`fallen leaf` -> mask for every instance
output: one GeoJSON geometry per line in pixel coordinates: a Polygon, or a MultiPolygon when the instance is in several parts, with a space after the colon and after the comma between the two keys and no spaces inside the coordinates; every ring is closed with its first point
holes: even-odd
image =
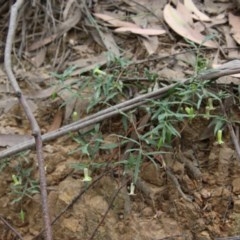
{"type": "Polygon", "coordinates": [[[187,52],[176,56],[176,59],[183,62],[188,64],[190,66],[194,67],[196,64],[196,59],[197,57],[195,53],[191,52],[187,52]]]}
{"type": "Polygon", "coordinates": [[[116,18],[115,17],[100,13],[96,13],[93,15],[99,18],[104,21],[108,22],[110,24],[115,27],[139,27],[136,24],[124,21],[122,21],[116,18]]]}
{"type": "MultiPolygon", "coordinates": [[[[119,56],[120,54],[119,48],[118,47],[114,39],[112,32],[107,30],[103,31],[102,31],[99,29],[92,29],[90,32],[94,40],[101,46],[107,50],[108,50],[108,52],[115,55],[115,56],[119,56]]],[[[90,21],[89,24],[91,24],[90,21]]]]}
{"type": "Polygon", "coordinates": [[[229,26],[225,26],[224,25],[223,30],[225,37],[226,41],[226,45],[228,49],[228,51],[227,49],[229,59],[240,59],[240,52],[238,48],[237,49],[237,44],[232,37],[230,33],[229,26]]]}
{"type": "Polygon", "coordinates": [[[73,14],[73,7],[71,7],[75,4],[73,3],[76,3],[75,0],[70,0],[66,2],[66,5],[64,10],[63,11],[63,20],[66,21],[69,15],[72,14],[73,14]]]}
{"type": "Polygon", "coordinates": [[[38,68],[44,63],[46,55],[47,50],[46,48],[42,48],[40,49],[38,50],[40,51],[37,51],[36,55],[30,59],[31,63],[37,68],[38,68]]]}
{"type": "Polygon", "coordinates": [[[225,84],[227,85],[231,84],[238,85],[240,84],[240,74],[234,74],[236,75],[225,76],[218,78],[216,81],[217,84],[225,84]],[[239,77],[234,77],[237,76],[239,77]]]}
{"type": "Polygon", "coordinates": [[[61,36],[72,28],[75,27],[81,18],[81,13],[77,8],[75,12],[75,13],[67,20],[59,25],[57,28],[57,33],[51,34],[51,35],[37,41],[31,45],[28,49],[28,51],[33,51],[44,46],[49,44],[55,40],[57,38],[61,36]]]}
{"type": "Polygon", "coordinates": [[[176,9],[178,13],[182,16],[182,19],[192,27],[194,26],[194,23],[191,12],[182,4],[180,3],[178,3],[176,9]]]}
{"type": "Polygon", "coordinates": [[[185,75],[184,75],[183,71],[172,69],[171,69],[167,67],[164,68],[158,72],[158,75],[162,77],[161,78],[169,82],[177,81],[181,81],[179,80],[184,79],[185,75]]]}
{"type": "Polygon", "coordinates": [[[15,97],[9,97],[6,99],[4,99],[0,101],[0,114],[2,113],[6,113],[12,108],[16,105],[18,104],[18,99],[15,97]]]}
{"type": "Polygon", "coordinates": [[[108,59],[107,56],[107,52],[104,52],[99,55],[94,57],[93,57],[82,59],[81,59],[74,61],[68,62],[68,66],[75,66],[76,68],[76,69],[72,74],[71,72],[71,76],[74,76],[79,75],[85,72],[92,70],[97,67],[99,67],[107,63],[108,59]]]}
{"type": "Polygon", "coordinates": [[[205,11],[209,14],[213,15],[217,15],[225,11],[225,12],[232,7],[233,1],[230,1],[228,0],[224,2],[225,1],[218,1],[208,0],[204,0],[205,11]]]}
{"type": "Polygon", "coordinates": [[[32,44],[28,49],[28,51],[33,51],[44,46],[49,44],[55,40],[55,39],[61,35],[58,34],[53,34],[49,36],[48,36],[45,38],[37,41],[32,44]]]}
{"type": "MultiPolygon", "coordinates": [[[[196,29],[187,22],[181,13],[174,8],[169,4],[167,4],[164,9],[164,18],[168,25],[177,33],[183,37],[188,39],[194,42],[202,45],[208,47],[214,48],[218,48],[218,46],[216,42],[210,40],[206,40],[206,36],[203,35],[196,29]]],[[[180,1],[177,3],[181,5],[180,1]]]]}
{"type": "MultiPolygon", "coordinates": [[[[11,85],[9,86],[6,85],[6,83],[2,84],[4,83],[0,83],[0,93],[9,93],[14,94],[14,93],[13,89],[11,85]]],[[[1,79],[1,74],[0,77],[1,79]]]]}
{"type": "MultiPolygon", "coordinates": [[[[157,49],[159,44],[158,37],[156,36],[148,36],[147,38],[145,37],[141,38],[145,47],[148,52],[149,55],[151,55],[155,53],[157,49]]],[[[139,15],[135,15],[130,18],[139,26],[146,26],[149,28],[155,28],[157,25],[157,29],[159,27],[159,23],[158,22],[155,26],[153,23],[157,19],[151,19],[150,21],[150,18],[140,14],[139,15]]]]}
{"type": "Polygon", "coordinates": [[[184,4],[187,9],[193,13],[193,17],[198,20],[209,22],[212,20],[205,14],[198,10],[198,9],[192,1],[193,0],[184,0],[184,4]]]}
{"type": "Polygon", "coordinates": [[[120,52],[118,47],[114,39],[112,32],[109,31],[105,32],[102,31],[101,33],[102,37],[101,35],[101,40],[102,40],[104,45],[109,52],[114,54],[116,56],[120,56],[120,52]]]}
{"type": "Polygon", "coordinates": [[[236,16],[231,13],[228,14],[229,19],[229,23],[232,27],[231,32],[233,33],[232,35],[235,41],[239,44],[240,44],[240,32],[239,28],[240,24],[240,17],[238,16],[236,16]]]}
{"type": "Polygon", "coordinates": [[[63,116],[63,112],[60,108],[56,113],[54,117],[53,121],[49,128],[47,132],[50,132],[56,130],[61,127],[63,116]]]}
{"type": "Polygon", "coordinates": [[[133,23],[128,22],[119,20],[119,19],[112,17],[114,16],[105,15],[107,14],[96,13],[95,16],[111,24],[113,26],[118,28],[114,30],[116,31],[114,32],[130,32],[141,35],[160,35],[166,33],[166,31],[162,29],[157,29],[141,28],[137,25],[133,23]]]}
{"type": "Polygon", "coordinates": [[[143,43],[145,47],[148,52],[149,55],[151,55],[155,53],[158,47],[158,37],[156,36],[152,36],[147,38],[142,38],[143,43]]]}
{"type": "Polygon", "coordinates": [[[161,35],[166,33],[166,31],[162,29],[145,29],[137,27],[121,27],[116,29],[115,28],[115,32],[130,32],[141,35],[145,36],[150,35],[161,35]]]}
{"type": "Polygon", "coordinates": [[[126,4],[130,6],[131,11],[136,13],[136,15],[144,15],[147,17],[148,17],[147,15],[154,15],[155,19],[157,17],[158,21],[160,19],[162,19],[162,10],[165,5],[167,2],[167,0],[141,0],[135,1],[123,0],[125,3],[126,4]],[[149,12],[153,13],[154,14],[149,14],[149,12]],[[145,14],[146,13],[148,14],[145,14]]]}
{"type": "Polygon", "coordinates": [[[65,88],[58,92],[58,96],[63,100],[65,104],[65,108],[64,121],[68,121],[72,115],[72,114],[74,110],[75,105],[77,98],[75,96],[77,95],[77,91],[73,89],[72,88],[70,92],[70,90],[65,88]]]}
{"type": "Polygon", "coordinates": [[[40,91],[36,91],[34,90],[30,93],[26,94],[27,99],[42,99],[50,97],[53,93],[57,92],[58,88],[59,87],[53,86],[51,87],[50,87],[46,89],[40,91]]]}

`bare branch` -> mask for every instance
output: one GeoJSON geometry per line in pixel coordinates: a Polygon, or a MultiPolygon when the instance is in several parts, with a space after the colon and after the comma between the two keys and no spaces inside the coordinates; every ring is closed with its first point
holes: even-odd
{"type": "MultiPolygon", "coordinates": [[[[132,109],[143,104],[152,99],[160,98],[166,95],[168,91],[173,89],[180,84],[185,84],[191,79],[186,79],[176,83],[172,84],[166,87],[164,87],[156,91],[145,94],[126,101],[122,103],[110,107],[97,113],[75,122],[71,124],[65,126],[57,130],[43,135],[42,138],[43,142],[50,141],[62,136],[71,132],[77,131],[93,124],[95,124],[106,119],[121,113],[132,109]]],[[[194,78],[204,80],[212,80],[225,75],[240,73],[240,60],[234,60],[224,64],[218,68],[205,71],[201,73],[194,78]]],[[[0,159],[8,157],[12,155],[28,149],[34,147],[35,143],[33,139],[20,144],[18,144],[5,150],[0,152],[0,159]]]]}
{"type": "Polygon", "coordinates": [[[25,240],[23,238],[17,230],[12,226],[11,225],[9,222],[5,220],[3,216],[0,215],[0,219],[14,234],[21,240],[25,240]]]}
{"type": "Polygon", "coordinates": [[[44,164],[42,145],[42,141],[40,129],[36,120],[30,108],[26,99],[22,93],[20,88],[17,82],[12,70],[11,57],[12,44],[14,39],[17,20],[18,11],[21,7],[24,1],[22,0],[17,0],[15,4],[12,5],[11,10],[9,26],[5,50],[5,69],[9,80],[20,103],[23,108],[28,119],[31,125],[32,132],[35,139],[37,155],[39,171],[40,179],[41,196],[42,204],[42,208],[45,230],[45,240],[52,240],[52,233],[49,214],[47,200],[47,193],[46,180],[44,164]]]}

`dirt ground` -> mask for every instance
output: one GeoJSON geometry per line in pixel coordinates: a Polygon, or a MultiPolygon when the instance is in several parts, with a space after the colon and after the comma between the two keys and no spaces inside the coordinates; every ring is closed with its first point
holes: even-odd
{"type": "MultiPolygon", "coordinates": [[[[108,150],[100,149],[91,159],[84,153],[84,149],[79,150],[79,143],[74,140],[80,133],[70,133],[48,142],[44,143],[45,170],[47,178],[48,200],[51,219],[56,221],[52,224],[54,240],[86,239],[121,240],[209,240],[233,236],[240,240],[240,163],[227,126],[224,129],[224,144],[216,144],[216,139],[209,128],[209,119],[200,118],[177,123],[177,128],[181,133],[181,137],[174,138],[169,147],[162,149],[155,157],[155,163],[143,156],[133,194],[129,194],[134,172],[125,168],[123,164],[115,164],[123,161],[127,149],[120,146],[108,150]],[[91,183],[83,182],[83,168],[78,166],[91,163],[95,163],[90,167],[91,183]]],[[[129,68],[123,68],[118,74],[118,78],[139,79],[143,77],[145,69],[158,75],[164,86],[177,78],[182,79],[194,73],[194,69],[189,64],[196,56],[196,51],[186,53],[190,48],[189,42],[184,42],[180,33],[176,34],[167,25],[163,24],[169,33],[163,36],[155,29],[157,36],[147,38],[135,34],[136,29],[121,35],[113,30],[113,25],[93,22],[81,4],[81,15],[74,24],[69,21],[69,29],[64,29],[55,22],[59,36],[50,40],[48,34],[53,25],[46,23],[46,29],[42,32],[47,12],[52,14],[62,22],[67,21],[67,16],[75,15],[75,11],[66,10],[67,3],[52,1],[52,13],[46,4],[38,1],[38,5],[24,16],[25,9],[32,7],[30,3],[25,5],[17,28],[12,59],[14,73],[23,92],[26,96],[40,126],[42,134],[48,133],[73,122],[73,111],[83,118],[87,116],[86,107],[94,92],[89,87],[80,100],[71,101],[71,95],[61,85],[64,81],[78,81],[89,77],[97,66],[107,73],[114,71],[115,65],[108,64],[102,53],[111,49],[118,55],[133,62],[129,68]],[[77,65],[63,80],[60,75],[72,65],[77,65]],[[23,26],[28,23],[24,33],[25,38],[21,39],[23,26]],[[160,58],[156,62],[147,58],[160,58]],[[102,25],[98,30],[96,23],[102,25]],[[177,55],[184,51],[182,57],[177,55]]],[[[40,234],[43,226],[41,197],[38,186],[39,177],[35,150],[29,150],[0,161],[0,240],[20,239],[15,230],[26,240],[43,238],[40,234]]],[[[13,89],[7,90],[7,79],[4,69],[4,63],[0,62],[0,69],[0,145],[2,150],[25,141],[31,137],[31,130],[27,120],[13,93],[13,89]],[[18,133],[23,137],[17,138],[18,133]]],[[[129,19],[135,11],[140,15],[147,9],[146,1],[140,1],[141,7],[122,1],[87,1],[90,12],[97,19],[96,13],[111,12],[122,17],[128,14],[129,19]]],[[[104,141],[118,143],[113,134],[122,135],[125,131],[121,116],[117,116],[102,120],[99,129],[104,141]]],[[[206,1],[194,1],[199,9],[214,17],[221,14],[235,13],[235,5],[229,1],[222,1],[216,6],[206,1]]],[[[0,35],[2,50],[5,46],[10,5],[3,2],[0,12],[4,15],[0,20],[1,30],[0,35]]],[[[204,57],[213,62],[218,50],[213,47],[204,49],[204,57]]],[[[135,87],[127,88],[140,95],[142,89],[146,90],[152,83],[141,82],[135,87]]],[[[154,13],[163,21],[163,9],[167,2],[162,0],[160,9],[154,13]]],[[[134,112],[137,124],[145,115],[138,109],[134,112]]],[[[230,29],[230,25],[223,21],[222,25],[218,26],[213,30],[230,29]]],[[[236,52],[224,52],[228,54],[236,54],[231,59],[238,58],[239,50],[235,43],[236,52]]],[[[126,100],[125,97],[112,100],[115,105],[126,100]]],[[[223,83],[231,90],[229,79],[223,78],[223,83]]],[[[97,136],[87,136],[87,142],[94,142],[97,136]]],[[[239,109],[234,108],[235,116],[239,122],[239,109]]],[[[72,85],[71,94],[81,90],[72,85]]],[[[149,20],[152,29],[157,22],[149,20]]],[[[126,137],[132,136],[129,126],[126,137]]],[[[218,62],[226,60],[222,54],[218,62]]],[[[150,1],[152,7],[157,1],[150,1]]],[[[212,88],[219,88],[214,83],[212,88]]],[[[92,112],[97,112],[100,105],[92,112]]],[[[202,106],[199,111],[205,111],[202,106]]]]}

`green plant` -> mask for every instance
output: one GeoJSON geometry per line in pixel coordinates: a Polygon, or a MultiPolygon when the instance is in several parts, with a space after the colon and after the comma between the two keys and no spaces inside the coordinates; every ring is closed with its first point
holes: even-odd
{"type": "Polygon", "coordinates": [[[130,191],[128,195],[132,196],[136,195],[135,192],[135,185],[132,181],[130,187],[130,191]]]}
{"type": "Polygon", "coordinates": [[[92,177],[90,177],[89,173],[89,169],[85,167],[83,170],[84,172],[84,177],[82,181],[84,182],[88,182],[87,183],[92,181],[92,177]]]}
{"type": "MultiPolygon", "coordinates": [[[[115,164],[124,164],[125,170],[132,173],[133,177],[133,184],[135,184],[138,177],[142,162],[145,159],[149,160],[155,164],[155,156],[164,153],[161,148],[167,149],[171,146],[172,140],[177,137],[181,137],[179,123],[190,124],[194,124],[194,120],[198,118],[208,118],[215,127],[214,132],[215,134],[222,129],[226,121],[222,116],[214,114],[215,110],[213,103],[216,105],[228,96],[224,91],[215,91],[211,89],[211,81],[201,81],[192,77],[187,84],[180,84],[173,89],[171,89],[165,97],[158,100],[150,100],[138,109],[141,112],[150,113],[151,118],[144,128],[144,131],[139,132],[135,124],[131,119],[132,113],[120,113],[122,116],[122,125],[126,135],[121,134],[117,134],[121,142],[119,147],[125,147],[130,141],[134,147],[126,150],[127,158],[115,164]],[[129,137],[129,126],[134,126],[134,130],[138,137],[133,139],[129,137]],[[201,112],[204,108],[204,113],[201,112]]],[[[87,79],[83,82],[79,92],[84,91],[85,88],[94,88],[94,94],[92,99],[87,107],[88,111],[110,105],[114,105],[127,98],[125,90],[132,87],[142,93],[146,93],[149,89],[153,90],[159,84],[157,81],[157,74],[153,73],[147,69],[144,69],[143,74],[149,80],[147,84],[138,84],[137,81],[129,83],[120,80],[120,76],[128,76],[131,72],[128,72],[128,65],[121,59],[116,59],[105,69],[95,68],[92,73],[91,80],[87,79]]],[[[96,127],[92,130],[74,137],[74,139],[80,146],[72,152],[79,151],[89,157],[89,162],[82,166],[78,165],[79,168],[105,167],[107,163],[100,163],[94,162],[97,158],[99,151],[107,151],[117,147],[115,143],[107,146],[103,144],[104,141],[100,129],[100,125],[96,125],[96,127]]],[[[193,45],[197,53],[196,61],[194,65],[194,69],[196,73],[206,68],[208,64],[207,58],[200,52],[201,48],[193,45]]],[[[134,69],[131,74],[137,74],[134,69]]]]}
{"type": "Polygon", "coordinates": [[[23,209],[22,208],[19,214],[19,217],[22,222],[25,222],[25,213],[23,209]]]}
{"type": "Polygon", "coordinates": [[[149,80],[155,82],[158,77],[158,74],[157,73],[153,73],[148,70],[150,69],[144,68],[144,76],[149,80]]]}
{"type": "MultiPolygon", "coordinates": [[[[101,105],[105,105],[112,104],[110,105],[116,104],[118,100],[119,101],[120,97],[125,97],[125,95],[123,91],[123,82],[119,80],[116,80],[116,74],[110,74],[103,71],[97,68],[93,70],[93,80],[94,84],[93,84],[94,92],[93,97],[91,100],[87,109],[87,111],[89,111],[93,109],[93,107],[101,105]]],[[[90,82],[89,82],[90,86],[92,83],[90,82]]]]}
{"type": "Polygon", "coordinates": [[[8,158],[6,158],[0,161],[0,172],[4,171],[4,170],[8,165],[9,167],[10,159],[8,158]]]}
{"type": "Polygon", "coordinates": [[[99,124],[96,124],[94,128],[89,130],[82,134],[80,132],[79,134],[75,136],[74,134],[73,139],[73,140],[78,143],[78,147],[70,152],[68,153],[71,154],[78,152],[82,152],[80,153],[86,156],[90,159],[93,159],[99,151],[101,146],[102,135],[100,131],[99,133],[99,124]]]}
{"type": "Polygon", "coordinates": [[[188,117],[191,121],[194,117],[195,118],[196,115],[193,107],[185,107],[185,110],[188,115],[188,117]]]}
{"type": "Polygon", "coordinates": [[[220,146],[221,145],[224,143],[222,137],[222,130],[219,129],[217,132],[217,142],[220,146]]]}
{"type": "Polygon", "coordinates": [[[206,37],[202,43],[202,44],[198,45],[197,45],[193,42],[190,40],[185,38],[185,40],[194,50],[195,48],[196,56],[196,61],[192,63],[192,65],[194,68],[195,73],[198,73],[203,70],[207,69],[208,64],[209,66],[209,61],[207,57],[205,57],[201,52],[204,41],[205,42],[213,39],[217,36],[213,35],[210,35],[206,37]]]}
{"type": "MultiPolygon", "coordinates": [[[[39,193],[39,185],[38,181],[32,178],[32,174],[33,168],[29,167],[24,167],[22,161],[24,160],[19,160],[18,164],[14,167],[14,172],[16,172],[12,174],[11,192],[14,198],[12,202],[12,204],[19,202],[20,202],[25,198],[23,197],[27,197],[31,198],[34,194],[39,193]]],[[[26,159],[26,158],[22,153],[21,155],[21,159],[26,159]]]]}
{"type": "Polygon", "coordinates": [[[61,73],[57,73],[53,72],[52,75],[52,76],[56,78],[61,82],[59,83],[64,84],[65,80],[68,79],[76,68],[75,66],[71,66],[67,68],[67,70],[66,68],[64,72],[60,74],[61,73]]]}

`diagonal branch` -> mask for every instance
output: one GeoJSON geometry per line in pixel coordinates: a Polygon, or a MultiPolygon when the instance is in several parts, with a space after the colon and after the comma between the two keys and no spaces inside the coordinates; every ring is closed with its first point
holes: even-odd
{"type": "MultiPolygon", "coordinates": [[[[151,99],[160,98],[166,95],[169,91],[173,89],[180,84],[186,84],[190,79],[186,79],[179,82],[157,90],[158,91],[151,92],[134,98],[101,111],[71,124],[65,126],[57,130],[43,135],[42,138],[43,142],[50,141],[67,134],[71,132],[77,131],[91,125],[116,115],[122,112],[125,112],[143,104],[151,99]]],[[[227,63],[216,69],[211,69],[199,74],[196,78],[202,80],[210,80],[215,79],[219,77],[224,76],[235,73],[240,73],[240,60],[235,60],[227,63]]],[[[18,144],[5,150],[0,153],[0,159],[4,158],[28,149],[34,147],[35,143],[33,139],[20,144],[18,144]]]]}
{"type": "Polygon", "coordinates": [[[28,119],[31,125],[32,133],[35,139],[37,156],[38,162],[40,181],[42,208],[44,222],[45,232],[45,240],[52,240],[52,232],[51,227],[48,207],[47,200],[47,193],[46,178],[45,174],[43,154],[42,145],[42,140],[39,126],[32,112],[24,95],[23,95],[14,75],[12,69],[11,56],[12,44],[14,39],[16,27],[18,11],[21,7],[24,2],[23,0],[17,0],[15,4],[12,5],[11,10],[9,26],[5,50],[5,57],[4,61],[5,65],[5,69],[9,80],[20,103],[23,108],[28,119]]]}
{"type": "MultiPolygon", "coordinates": [[[[85,118],[63,127],[57,130],[43,135],[42,138],[43,142],[50,141],[67,134],[71,132],[77,131],[93,124],[95,124],[103,120],[135,108],[151,100],[151,99],[160,98],[166,95],[169,91],[173,89],[180,84],[185,84],[191,79],[186,79],[176,83],[175,83],[152,92],[139,96],[116,105],[108,108],[85,118]]],[[[240,73],[240,60],[235,60],[227,63],[216,69],[212,69],[205,71],[201,73],[194,78],[204,80],[212,80],[225,75],[240,73]]],[[[0,159],[8,157],[12,155],[28,149],[34,147],[35,143],[33,139],[20,144],[14,146],[0,152],[0,159]]]]}
{"type": "MultiPolygon", "coordinates": [[[[67,134],[71,132],[77,131],[93,124],[95,124],[106,119],[135,108],[136,107],[141,105],[152,99],[157,98],[163,97],[167,92],[179,84],[172,84],[168,86],[160,89],[154,92],[142,95],[124,102],[108,108],[104,110],[98,112],[73,123],[60,128],[55,131],[45,134],[42,137],[43,142],[50,141],[67,134]]],[[[4,158],[28,149],[34,147],[35,143],[33,139],[16,145],[5,150],[0,152],[0,159],[4,158]]]]}

